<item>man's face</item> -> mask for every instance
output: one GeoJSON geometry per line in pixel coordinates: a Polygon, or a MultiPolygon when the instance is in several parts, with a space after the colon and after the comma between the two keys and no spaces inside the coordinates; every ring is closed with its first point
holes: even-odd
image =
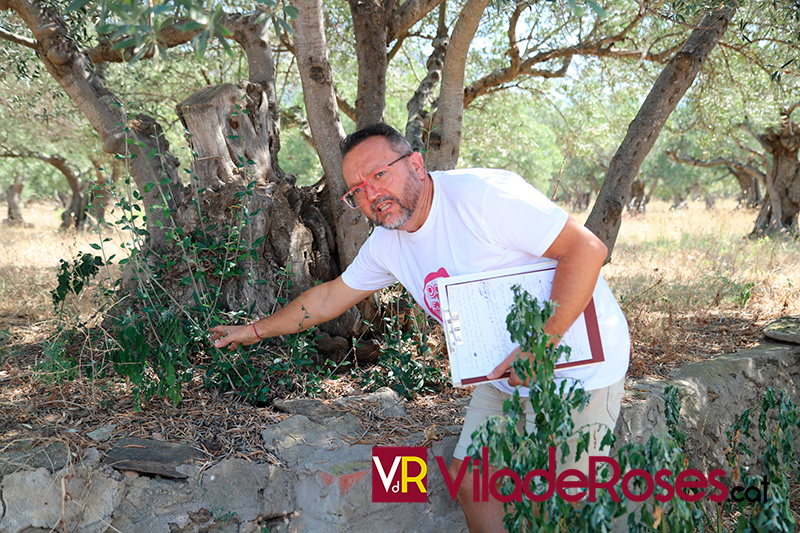
{"type": "MultiPolygon", "coordinates": [[[[422,188],[422,182],[413,163],[408,156],[398,161],[388,168],[392,178],[390,185],[385,190],[377,191],[368,184],[364,188],[364,199],[360,207],[369,219],[378,225],[388,229],[404,229],[417,208],[422,188]]],[[[343,173],[348,189],[364,184],[375,172],[380,170],[403,155],[393,150],[384,137],[376,136],[364,140],[348,152],[343,161],[343,173]]]]}

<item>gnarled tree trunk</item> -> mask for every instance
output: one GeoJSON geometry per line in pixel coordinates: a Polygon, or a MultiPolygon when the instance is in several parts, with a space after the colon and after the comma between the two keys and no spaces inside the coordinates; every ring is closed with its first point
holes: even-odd
{"type": "Polygon", "coordinates": [[[432,129],[429,133],[428,151],[425,165],[431,170],[443,170],[455,168],[458,160],[461,138],[464,101],[465,66],[469,48],[489,0],[468,0],[458,18],[448,44],[444,64],[438,107],[432,129]]]}
{"type": "MultiPolygon", "coordinates": [[[[339,256],[354,257],[355,245],[345,255],[334,239],[335,215],[329,198],[319,199],[317,189],[296,189],[293,176],[284,174],[278,165],[279,126],[271,49],[262,12],[225,16],[223,23],[247,54],[250,70],[249,82],[205,89],[183,101],[179,109],[198,157],[192,164],[192,177],[187,187],[181,182],[178,161],[173,155],[160,125],[146,114],[128,117],[91,62],[88,53],[77,46],[61,16],[38,0],[1,0],[0,8],[14,10],[36,36],[35,46],[46,67],[99,134],[105,151],[122,156],[139,192],[147,216],[146,237],[140,257],[159,272],[155,278],[133,272],[135,261],[128,262],[128,283],[156,283],[161,296],[184,308],[199,302],[224,302],[228,309],[258,315],[271,314],[284,298],[291,298],[320,279],[330,279],[341,271],[339,256]]],[[[327,327],[334,334],[349,336],[361,330],[358,314],[354,311],[327,327]]],[[[121,61],[119,51],[93,50],[109,61],[121,61]]],[[[192,34],[176,30],[171,40],[185,43],[192,34]]],[[[332,145],[338,153],[338,136],[332,145]]],[[[325,160],[326,170],[336,168],[325,160]]]]}
{"type": "Polygon", "coordinates": [[[14,177],[14,182],[10,184],[6,191],[7,210],[8,218],[4,220],[4,223],[15,226],[22,225],[26,225],[21,210],[21,195],[24,188],[24,180],[17,176],[14,177]]]}
{"type": "Polygon", "coordinates": [[[355,104],[357,129],[369,124],[383,121],[386,97],[386,73],[388,65],[387,48],[387,18],[391,3],[384,0],[348,0],[353,21],[358,68],[357,95],[355,104]]]}
{"type": "Polygon", "coordinates": [[[797,124],[791,120],[791,113],[800,106],[799,102],[781,112],[782,123],[779,128],[770,128],[758,138],[762,146],[772,157],[765,179],[766,195],[753,231],[754,236],[770,234],[790,233],[796,235],[798,231],[798,213],[800,213],[800,162],[797,157],[800,149],[800,132],[797,124]]]}

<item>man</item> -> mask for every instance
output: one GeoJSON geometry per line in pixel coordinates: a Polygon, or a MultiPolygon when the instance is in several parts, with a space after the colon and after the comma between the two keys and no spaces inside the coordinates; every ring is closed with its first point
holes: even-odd
{"type": "MultiPolygon", "coordinates": [[[[342,142],[344,178],[349,190],[342,199],[352,208],[360,208],[377,226],[353,262],[339,278],[313,287],[276,313],[247,326],[217,326],[211,330],[216,347],[248,345],[267,337],[297,332],[334,318],[374,292],[399,280],[425,310],[441,321],[436,278],[530,264],[545,259],[557,260],[551,296],[559,305],[544,329],[549,335],[562,336],[594,296],[606,361],[598,365],[561,372],[558,377],[577,380],[591,395],[590,404],[575,417],[576,427],[602,424],[613,429],[619,410],[630,347],[625,318],[599,273],[608,251],[601,241],[517,175],[503,170],[477,169],[427,173],[422,158],[396,130],[384,124],[374,124],[352,134],[342,142]]],[[[475,428],[491,414],[502,414],[502,403],[521,381],[513,374],[509,379],[480,385],[475,389],[450,469],[452,478],[456,477],[475,428]]],[[[472,483],[463,483],[458,496],[471,531],[503,531],[501,502],[473,502],[472,483]]],[[[512,352],[488,377],[495,380],[506,372],[518,355],[512,352]]],[[[572,457],[561,468],[589,469],[587,453],[577,465],[572,457]]],[[[597,450],[599,439],[593,439],[590,451],[597,450]]]]}

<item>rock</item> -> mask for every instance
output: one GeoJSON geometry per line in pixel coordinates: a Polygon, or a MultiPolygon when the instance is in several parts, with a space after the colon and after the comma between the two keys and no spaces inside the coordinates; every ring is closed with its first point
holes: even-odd
{"type": "Polygon", "coordinates": [[[323,424],[327,419],[344,415],[346,411],[341,411],[328,406],[320,400],[312,399],[298,399],[294,400],[278,400],[274,402],[273,407],[276,411],[291,414],[299,414],[305,416],[310,420],[319,424],[323,424]]]}
{"type": "Polygon", "coordinates": [[[154,474],[176,479],[187,479],[187,474],[178,470],[179,466],[193,463],[197,464],[205,460],[205,455],[190,446],[141,438],[125,438],[120,440],[114,448],[109,451],[104,463],[119,470],[130,470],[143,473],[154,474]]]}
{"type": "Polygon", "coordinates": [[[45,468],[51,472],[63,469],[70,461],[70,452],[67,444],[60,441],[54,441],[47,444],[34,447],[30,449],[8,451],[0,455],[0,479],[7,474],[26,468],[28,469],[45,468]]]}
{"type": "Polygon", "coordinates": [[[98,428],[88,433],[87,432],[87,437],[97,442],[105,442],[109,440],[113,432],[118,427],[115,425],[106,425],[98,428]]]}
{"type": "Polygon", "coordinates": [[[356,441],[364,432],[361,423],[354,415],[348,413],[344,416],[331,421],[324,425],[318,424],[301,415],[294,416],[267,428],[262,433],[262,438],[265,446],[290,466],[301,466],[307,464],[311,461],[326,460],[329,452],[339,453],[342,449],[350,446],[349,442],[356,441]]]}
{"type": "Polygon", "coordinates": [[[99,465],[102,459],[100,453],[97,448],[92,447],[84,450],[81,456],[81,463],[85,465],[99,465]]]}
{"type": "Polygon", "coordinates": [[[779,319],[766,326],[764,332],[767,337],[775,340],[793,343],[800,344],[800,316],[791,317],[787,316],[779,319]]]}
{"type": "Polygon", "coordinates": [[[341,406],[351,408],[365,404],[374,404],[377,409],[376,415],[380,418],[397,417],[406,417],[406,410],[402,398],[393,389],[386,387],[382,387],[373,393],[346,398],[336,399],[334,403],[341,406]]]}
{"type": "Polygon", "coordinates": [[[31,528],[43,528],[49,530],[60,530],[63,504],[64,529],[68,531],[80,531],[84,533],[102,533],[107,531],[113,513],[120,501],[122,485],[110,472],[82,467],[74,468],[70,467],[51,474],[46,468],[16,472],[5,477],[0,484],[6,511],[0,524],[0,531],[21,531],[31,528]]]}
{"type": "MultiPolygon", "coordinates": [[[[796,363],[800,353],[800,347],[782,344],[763,344],[757,348],[725,355],[683,366],[672,373],[668,381],[629,381],[629,390],[622,408],[615,432],[620,444],[631,441],[644,442],[652,435],[666,431],[663,394],[666,385],[673,384],[678,388],[681,407],[679,430],[687,435],[686,455],[693,467],[706,471],[716,468],[730,470],[725,452],[727,445],[726,431],[745,409],[754,407],[761,401],[768,386],[784,390],[796,403],[800,403],[800,367],[796,363]]],[[[764,444],[754,442],[750,448],[752,455],[739,457],[742,463],[757,470],[764,444]]],[[[758,435],[754,427],[753,434],[758,435]]]]}
{"type": "Polygon", "coordinates": [[[294,481],[291,473],[274,465],[256,464],[240,459],[230,459],[222,462],[206,471],[201,479],[205,495],[205,506],[210,509],[224,509],[224,513],[235,516],[237,521],[254,521],[263,516],[280,516],[291,512],[294,508],[291,486],[294,481]]]}

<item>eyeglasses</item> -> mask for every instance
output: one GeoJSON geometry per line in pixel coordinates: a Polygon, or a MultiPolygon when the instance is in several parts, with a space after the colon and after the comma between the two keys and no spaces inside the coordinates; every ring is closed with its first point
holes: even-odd
{"type": "Polygon", "coordinates": [[[406,153],[373,173],[370,177],[361,184],[352,188],[342,196],[341,200],[349,207],[353,209],[359,208],[366,200],[366,188],[368,187],[376,193],[382,192],[392,183],[393,177],[390,168],[394,164],[411,155],[411,153],[406,153]]]}

